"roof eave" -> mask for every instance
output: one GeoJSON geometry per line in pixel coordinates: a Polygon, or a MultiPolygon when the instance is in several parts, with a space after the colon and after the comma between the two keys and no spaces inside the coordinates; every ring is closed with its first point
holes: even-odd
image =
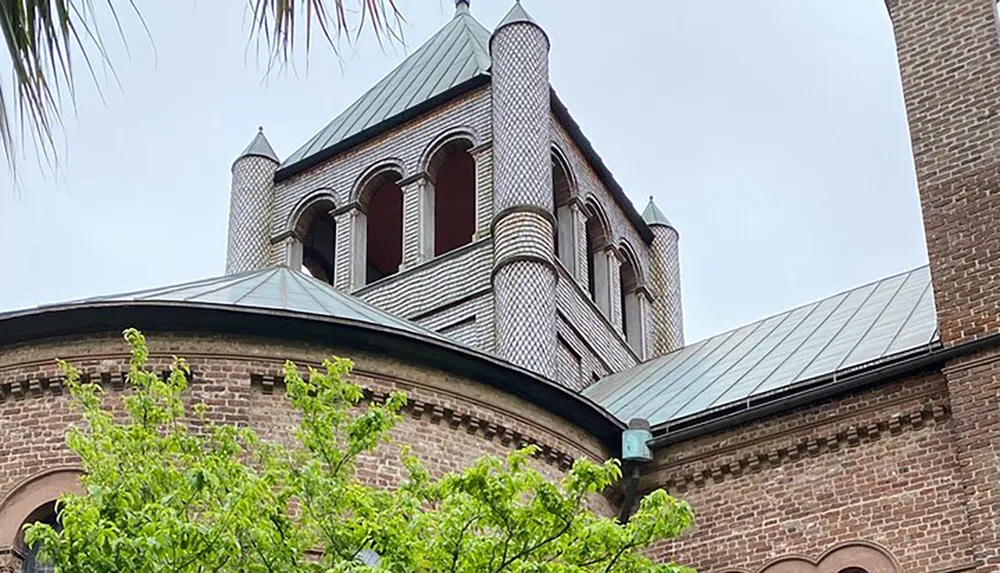
{"type": "Polygon", "coordinates": [[[491,356],[453,343],[399,330],[346,319],[270,309],[225,307],[213,304],[182,302],[175,303],[135,301],[57,305],[8,313],[0,317],[0,346],[48,338],[114,331],[133,326],[148,332],[190,332],[225,333],[330,343],[352,349],[386,353],[394,357],[433,367],[488,384],[503,392],[517,396],[575,424],[595,437],[615,456],[620,448],[620,433],[624,425],[599,405],[540,376],[491,356]]]}
{"type": "Polygon", "coordinates": [[[683,418],[660,423],[652,427],[654,438],[649,442],[650,446],[660,448],[724,430],[840,395],[940,367],[949,360],[1000,345],[1000,335],[994,335],[956,346],[946,347],[937,341],[872,365],[863,369],[852,369],[848,372],[840,371],[781,390],[683,418]]]}
{"type": "Polygon", "coordinates": [[[632,225],[646,244],[651,244],[655,238],[652,232],[603,161],[584,134],[554,90],[550,89],[551,108],[553,113],[567,131],[576,146],[581,150],[585,157],[597,174],[602,183],[608,188],[614,198],[622,208],[632,225]]]}
{"type": "Polygon", "coordinates": [[[280,168],[275,172],[274,179],[276,183],[290,178],[353,148],[406,123],[419,116],[489,83],[490,77],[486,72],[480,73],[424,101],[351,136],[333,145],[280,168]]]}

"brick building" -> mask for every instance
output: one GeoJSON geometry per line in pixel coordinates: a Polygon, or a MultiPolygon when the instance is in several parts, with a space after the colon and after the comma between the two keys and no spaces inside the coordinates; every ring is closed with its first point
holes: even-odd
{"type": "MultiPolygon", "coordinates": [[[[70,360],[113,393],[121,390],[127,354],[116,333],[133,324],[150,334],[154,362],[185,355],[194,371],[191,393],[208,403],[215,419],[253,425],[276,440],[286,438],[294,422],[283,400],[279,368],[286,358],[308,365],[334,353],[356,361],[356,378],[373,396],[401,388],[412,398],[396,441],[409,444],[437,472],[453,470],[480,455],[534,442],[543,448],[539,463],[555,477],[575,458],[620,455],[622,435],[631,419],[649,422],[651,461],[628,468],[631,477],[600,501],[604,511],[627,515],[632,494],[663,487],[694,505],[699,525],[677,541],[654,548],[657,555],[713,572],[944,573],[1000,571],[1000,287],[997,220],[1000,173],[1000,38],[995,0],[886,0],[894,26],[931,263],[686,346],[683,339],[677,231],[652,201],[640,216],[548,82],[548,35],[518,4],[491,32],[475,20],[466,0],[457,0],[453,19],[301,148],[282,161],[260,132],[233,164],[226,275],[193,283],[0,314],[0,571],[34,571],[32,552],[21,544],[18,528],[31,520],[50,519],[53,499],[75,486],[79,472],[61,434],[74,419],[53,364],[56,357],[70,360]]],[[[400,475],[388,452],[363,461],[360,476],[390,486],[400,475]]]]}

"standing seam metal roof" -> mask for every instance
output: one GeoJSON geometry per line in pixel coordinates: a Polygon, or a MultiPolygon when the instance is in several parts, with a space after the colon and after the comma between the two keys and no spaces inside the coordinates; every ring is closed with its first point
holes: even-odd
{"type": "Polygon", "coordinates": [[[450,339],[407,320],[394,316],[303,273],[284,266],[207,279],[176,285],[121,294],[91,298],[75,302],[79,304],[128,302],[163,303],[198,303],[241,308],[255,308],[293,312],[351,320],[453,343],[450,339]]]}
{"type": "Polygon", "coordinates": [[[675,421],[834,374],[874,365],[934,344],[939,340],[929,267],[925,266],[871,283],[707,339],[602,379],[585,390],[584,394],[621,419],[645,418],[655,425],[675,421]]]}
{"type": "Polygon", "coordinates": [[[345,110],[304,145],[285,160],[281,167],[285,168],[308,158],[400,114],[477,76],[487,74],[491,64],[488,48],[490,32],[476,21],[464,4],[459,6],[453,19],[359,99],[345,110]]]}

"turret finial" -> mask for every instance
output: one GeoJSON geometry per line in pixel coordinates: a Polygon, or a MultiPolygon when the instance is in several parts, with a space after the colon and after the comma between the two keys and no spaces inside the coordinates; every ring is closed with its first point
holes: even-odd
{"type": "Polygon", "coordinates": [[[468,12],[470,9],[470,0],[455,0],[456,13],[468,12]]]}

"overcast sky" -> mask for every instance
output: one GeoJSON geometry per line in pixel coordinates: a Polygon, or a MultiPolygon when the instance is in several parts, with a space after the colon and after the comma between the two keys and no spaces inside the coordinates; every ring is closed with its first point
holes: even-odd
{"type": "MultiPolygon", "coordinates": [[[[890,23],[882,0],[653,0],[611,3],[604,0],[524,0],[525,7],[550,34],[551,80],[558,93],[640,211],[651,193],[680,232],[686,333],[690,342],[924,263],[926,254],[890,23]]],[[[0,189],[0,311],[222,275],[225,256],[230,164],[261,124],[280,157],[289,155],[401,60],[407,48],[384,48],[365,37],[339,60],[321,43],[290,72],[268,74],[248,50],[244,0],[140,2],[153,37],[156,54],[134,19],[124,16],[130,56],[107,28],[105,34],[122,89],[106,84],[103,104],[96,90],[83,83],[75,116],[68,119],[59,178],[22,162],[20,190],[0,189]]],[[[406,17],[406,46],[412,51],[452,16],[453,0],[396,0],[406,17]]],[[[472,0],[472,13],[491,30],[510,7],[512,0],[472,0]]]]}

